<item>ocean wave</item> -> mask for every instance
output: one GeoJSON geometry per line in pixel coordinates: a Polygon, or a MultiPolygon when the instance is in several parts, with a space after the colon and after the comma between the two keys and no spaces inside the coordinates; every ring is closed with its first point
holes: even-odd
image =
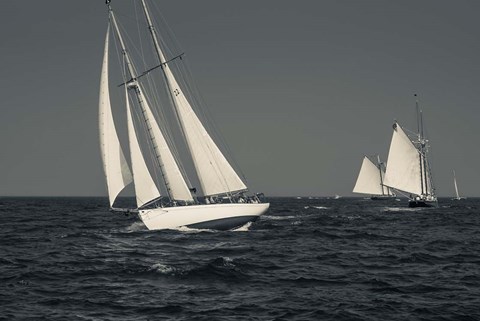
{"type": "Polygon", "coordinates": [[[287,220],[295,218],[295,216],[282,216],[268,215],[264,215],[260,217],[263,219],[272,220],[287,220]]]}
{"type": "Polygon", "coordinates": [[[152,271],[158,273],[167,275],[174,274],[177,272],[177,269],[171,266],[160,263],[156,263],[149,268],[149,271],[152,271]]]}
{"type": "Polygon", "coordinates": [[[171,230],[173,230],[181,232],[187,234],[193,234],[205,232],[210,233],[217,233],[218,231],[210,229],[202,229],[192,228],[185,226],[181,226],[176,228],[171,228],[171,230]]]}
{"type": "Polygon", "coordinates": [[[232,230],[232,232],[248,232],[250,227],[251,227],[252,223],[253,222],[249,222],[244,225],[238,228],[232,230]]]}
{"type": "Polygon", "coordinates": [[[127,227],[126,226],[126,231],[130,233],[133,232],[143,231],[147,229],[143,223],[144,222],[140,222],[136,221],[138,222],[133,222],[132,224],[127,227]]]}
{"type": "Polygon", "coordinates": [[[384,207],[383,210],[385,212],[412,212],[421,211],[426,208],[422,208],[416,207],[418,208],[400,207],[384,207]]]}
{"type": "Polygon", "coordinates": [[[314,208],[315,209],[325,210],[330,209],[330,207],[322,206],[305,206],[304,209],[314,208]]]}

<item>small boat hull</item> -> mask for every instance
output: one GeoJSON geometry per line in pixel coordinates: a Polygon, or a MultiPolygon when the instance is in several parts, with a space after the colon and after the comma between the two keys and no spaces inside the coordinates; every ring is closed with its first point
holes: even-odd
{"type": "Polygon", "coordinates": [[[426,208],[433,207],[437,207],[437,202],[435,201],[417,200],[410,200],[409,203],[409,208],[422,208],[420,207],[426,208]]]}
{"type": "Polygon", "coordinates": [[[149,230],[153,230],[172,229],[184,226],[191,228],[204,229],[227,230],[235,229],[255,220],[269,209],[269,203],[230,203],[226,204],[210,204],[159,208],[139,210],[139,217],[149,230]]]}
{"type": "Polygon", "coordinates": [[[377,201],[385,201],[392,200],[396,199],[396,196],[373,196],[369,199],[377,201]]]}

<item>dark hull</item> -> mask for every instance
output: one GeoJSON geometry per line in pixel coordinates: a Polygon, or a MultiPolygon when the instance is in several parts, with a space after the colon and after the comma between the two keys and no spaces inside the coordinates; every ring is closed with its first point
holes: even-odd
{"type": "Polygon", "coordinates": [[[409,203],[409,207],[412,208],[422,208],[420,207],[426,208],[435,207],[437,206],[437,202],[432,201],[416,200],[410,200],[409,203]]]}
{"type": "Polygon", "coordinates": [[[393,196],[373,196],[369,199],[377,201],[384,201],[393,200],[397,197],[393,196]]]}
{"type": "Polygon", "coordinates": [[[253,222],[257,220],[259,216],[241,216],[239,217],[233,217],[222,219],[208,221],[189,225],[186,227],[197,229],[202,229],[223,230],[230,230],[238,228],[250,222],[253,222]]]}

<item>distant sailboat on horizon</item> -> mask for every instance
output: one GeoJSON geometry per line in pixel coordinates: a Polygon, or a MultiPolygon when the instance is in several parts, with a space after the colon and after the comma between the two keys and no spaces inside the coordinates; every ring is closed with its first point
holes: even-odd
{"type": "Polygon", "coordinates": [[[376,157],[376,162],[373,162],[368,156],[364,156],[363,162],[358,175],[356,183],[353,190],[353,193],[366,194],[370,195],[370,199],[375,200],[388,200],[392,199],[396,196],[388,186],[384,186],[383,182],[385,174],[385,164],[380,161],[379,154],[376,157]]]}
{"type": "Polygon", "coordinates": [[[269,209],[269,203],[262,202],[260,194],[247,195],[248,188],[224,156],[192,107],[190,88],[183,79],[177,80],[171,65],[181,59],[182,54],[172,57],[168,57],[169,52],[165,50],[163,40],[158,38],[145,0],[140,1],[146,21],[145,31],[151,35],[152,49],[158,65],[138,74],[109,1],[107,0],[109,23],[106,37],[100,85],[99,112],[100,144],[111,210],[116,211],[137,213],[148,229],[153,230],[177,228],[184,226],[194,228],[226,230],[236,228],[255,220],[269,209]],[[131,170],[124,155],[116,129],[110,100],[109,71],[109,40],[111,28],[116,36],[124,84],[120,85],[125,102],[131,170]],[[170,125],[176,125],[176,130],[180,132],[185,145],[184,149],[190,154],[201,189],[201,197],[197,197],[197,189],[191,184],[188,176],[180,160],[177,145],[171,134],[170,125]],[[157,121],[152,106],[160,100],[158,92],[160,86],[165,91],[176,118],[171,124],[162,119],[161,123],[157,121]],[[133,181],[138,208],[132,209],[115,208],[114,203],[120,192],[133,181]],[[143,135],[150,158],[144,156],[137,133],[139,128],[144,128],[143,135]],[[154,71],[162,73],[163,85],[156,86],[148,75],[154,71]],[[150,160],[150,166],[156,174],[162,189],[158,188],[147,166],[146,159],[150,160]]]}
{"type": "Polygon", "coordinates": [[[462,200],[467,198],[465,197],[460,197],[458,189],[458,187],[457,183],[455,170],[453,170],[454,181],[454,185],[456,196],[455,198],[452,198],[452,200],[462,200]]]}
{"type": "Polygon", "coordinates": [[[438,202],[433,182],[432,175],[431,166],[428,160],[429,145],[424,133],[423,116],[422,112],[419,108],[418,99],[416,99],[417,121],[417,133],[413,133],[415,137],[410,138],[397,121],[393,124],[393,133],[388,156],[384,182],[384,185],[389,187],[404,194],[409,198],[409,207],[434,207],[438,206],[438,202]]]}

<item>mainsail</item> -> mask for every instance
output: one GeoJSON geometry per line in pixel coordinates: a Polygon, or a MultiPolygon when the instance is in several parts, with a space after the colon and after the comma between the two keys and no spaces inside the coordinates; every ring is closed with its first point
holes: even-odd
{"type": "Polygon", "coordinates": [[[369,158],[365,156],[363,160],[362,164],[353,192],[358,193],[376,195],[384,195],[387,188],[382,186],[382,179],[383,171],[374,164],[369,158]]]}
{"type": "Polygon", "coordinates": [[[108,69],[109,63],[108,57],[109,37],[109,27],[105,40],[104,56],[103,61],[100,84],[99,107],[99,121],[100,143],[101,153],[108,191],[110,204],[112,207],[116,198],[123,188],[132,182],[132,176],[120,144],[113,119],[110,101],[108,69]]]}
{"type": "Polygon", "coordinates": [[[229,163],[209,134],[195,113],[173,74],[160,45],[153,25],[144,0],[142,0],[143,7],[158,57],[163,69],[167,84],[168,90],[170,91],[174,106],[187,142],[204,195],[208,196],[246,190],[246,186],[229,163]]]}
{"type": "Polygon", "coordinates": [[[423,190],[422,185],[421,161],[420,154],[418,150],[399,124],[395,123],[393,126],[394,129],[389,151],[386,171],[384,181],[384,185],[385,185],[398,190],[417,195],[422,195],[423,190]]]}

